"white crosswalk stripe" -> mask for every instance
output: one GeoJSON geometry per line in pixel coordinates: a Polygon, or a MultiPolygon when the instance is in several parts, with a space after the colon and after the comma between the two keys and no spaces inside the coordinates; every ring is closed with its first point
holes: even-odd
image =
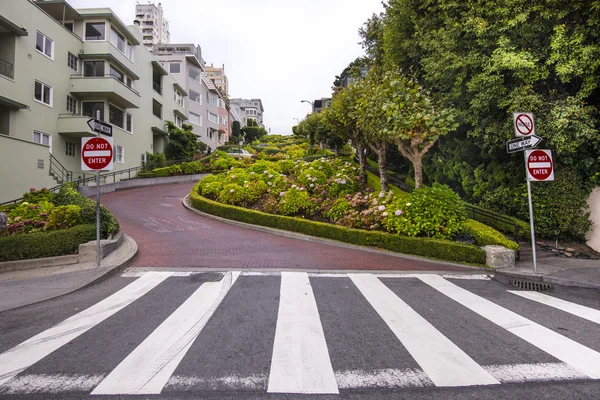
{"type": "MultiPolygon", "coordinates": [[[[60,358],[64,346],[101,323],[107,328],[115,321],[107,319],[127,307],[135,313],[135,300],[160,296],[153,289],[165,282],[163,293],[170,293],[169,284],[178,285],[175,280],[190,281],[188,272],[136,272],[134,281],[102,301],[0,354],[0,393],[31,394],[89,393],[95,395],[152,395],[194,390],[240,390],[257,392],[337,395],[340,390],[427,388],[454,386],[497,385],[513,383],[600,379],[600,341],[591,348],[576,341],[502,306],[463,287],[475,287],[477,280],[490,284],[488,276],[479,275],[474,277],[430,274],[317,274],[286,272],[276,274],[242,273],[237,271],[225,273],[219,282],[198,282],[180,294],[175,304],[133,341],[126,352],[99,370],[90,369],[69,374],[43,359],[53,353],[60,358]],[[239,301],[252,302],[256,285],[269,278],[271,294],[260,301],[268,301],[272,324],[256,331],[268,337],[268,349],[257,347],[255,354],[238,356],[264,358],[264,370],[232,369],[226,366],[237,361],[227,358],[217,360],[201,357],[205,348],[222,325],[207,326],[211,320],[221,318],[235,332],[236,326],[224,318],[239,301]],[[526,344],[543,356],[538,360],[515,357],[514,363],[507,363],[505,357],[499,360],[473,355],[473,351],[447,332],[448,326],[432,320],[406,291],[412,284],[425,288],[443,301],[451,300],[449,307],[458,308],[517,342],[526,344]],[[353,354],[339,354],[358,339],[353,336],[332,349],[329,343],[337,339],[324,321],[334,321],[336,308],[323,314],[322,305],[345,301],[345,296],[351,296],[355,306],[363,304],[362,313],[373,312],[372,317],[365,323],[376,332],[388,332],[389,340],[396,341],[406,362],[393,366],[378,365],[369,368],[353,359],[353,354]],[[316,279],[344,279],[336,282],[338,293],[323,297],[330,286],[314,283],[316,279]],[[216,362],[216,368],[195,376],[192,370],[198,362],[216,362]],[[395,286],[387,280],[400,277],[405,284],[395,286]],[[243,290],[244,279],[253,279],[254,285],[243,290]],[[39,362],[46,362],[45,368],[35,370],[39,362]],[[344,286],[352,290],[339,292],[344,286]]],[[[578,318],[589,327],[600,322],[600,310],[535,292],[501,290],[508,299],[535,308],[550,306],[571,314],[568,318],[578,318]]],[[[93,355],[82,356],[79,361],[94,363],[93,355]]],[[[235,339],[237,332],[222,340],[226,345],[235,339]]],[[[255,309],[251,307],[238,311],[240,316],[255,309]]],[[[82,336],[79,344],[86,346],[87,336],[82,336]]],[[[253,340],[239,331],[244,341],[253,340]]],[[[370,336],[376,343],[379,336],[370,336]]]]}

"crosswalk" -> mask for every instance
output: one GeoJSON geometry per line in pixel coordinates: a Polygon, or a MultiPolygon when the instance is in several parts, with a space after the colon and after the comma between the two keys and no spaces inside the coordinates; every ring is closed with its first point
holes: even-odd
{"type": "Polygon", "coordinates": [[[484,275],[392,274],[312,274],[300,272],[262,273],[231,271],[216,275],[158,271],[126,273],[122,276],[132,282],[90,307],[0,353],[0,394],[36,394],[147,395],[193,391],[251,391],[271,393],[322,394],[337,395],[343,390],[385,388],[488,386],[511,383],[600,379],[600,311],[589,304],[581,305],[552,294],[508,290],[484,275]]]}

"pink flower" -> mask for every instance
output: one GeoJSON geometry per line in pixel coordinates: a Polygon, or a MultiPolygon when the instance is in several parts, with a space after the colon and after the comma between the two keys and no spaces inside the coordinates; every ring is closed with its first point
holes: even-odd
{"type": "Polygon", "coordinates": [[[396,210],[395,213],[396,216],[399,216],[403,213],[402,210],[396,210]]]}
{"type": "Polygon", "coordinates": [[[378,207],[379,211],[383,211],[387,208],[383,205],[382,205],[378,207]]]}

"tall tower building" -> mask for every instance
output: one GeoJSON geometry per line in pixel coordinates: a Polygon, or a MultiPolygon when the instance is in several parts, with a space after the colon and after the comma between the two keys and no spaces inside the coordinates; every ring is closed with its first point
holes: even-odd
{"type": "Polygon", "coordinates": [[[217,67],[214,67],[212,63],[210,66],[205,66],[204,69],[215,86],[222,90],[224,94],[228,95],[229,93],[228,80],[225,74],[225,68],[223,64],[221,68],[217,67]]]}
{"type": "Polygon", "coordinates": [[[169,24],[168,21],[164,18],[163,9],[160,2],[158,5],[148,2],[148,4],[136,4],[136,20],[139,24],[136,23],[143,35],[143,43],[146,48],[151,51],[154,44],[170,44],[169,24]]]}

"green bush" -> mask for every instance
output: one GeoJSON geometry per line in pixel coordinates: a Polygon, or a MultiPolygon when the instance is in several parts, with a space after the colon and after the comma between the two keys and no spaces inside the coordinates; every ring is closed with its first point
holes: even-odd
{"type": "Polygon", "coordinates": [[[225,204],[229,204],[236,205],[243,204],[247,202],[249,197],[249,192],[248,188],[239,185],[234,183],[235,184],[228,184],[224,185],[222,190],[219,195],[219,201],[225,204]]]}
{"type": "Polygon", "coordinates": [[[53,202],[56,195],[48,190],[47,188],[43,188],[39,190],[34,189],[36,188],[31,188],[29,192],[23,194],[23,202],[34,203],[39,203],[43,201],[48,202],[53,202]]]}
{"type": "Polygon", "coordinates": [[[96,236],[96,232],[95,225],[80,225],[69,229],[53,231],[40,232],[23,235],[17,235],[5,237],[0,237],[0,262],[27,259],[52,257],[78,253],[79,245],[94,240],[96,236]]]}
{"type": "Polygon", "coordinates": [[[406,200],[400,199],[393,202],[389,208],[389,216],[383,221],[386,229],[406,236],[425,236],[437,238],[452,238],[460,231],[462,222],[466,217],[463,203],[459,196],[448,187],[444,185],[434,184],[433,187],[425,187],[415,190],[406,200]]]}
{"type": "Polygon", "coordinates": [[[163,168],[159,168],[152,170],[153,174],[157,177],[166,177],[170,176],[170,167],[161,167],[163,168]]]}
{"type": "Polygon", "coordinates": [[[337,198],[330,209],[324,213],[327,218],[331,221],[335,221],[342,218],[346,212],[352,208],[348,200],[344,198],[337,198]]]}
{"type": "Polygon", "coordinates": [[[152,172],[138,172],[137,171],[136,178],[142,179],[153,178],[157,177],[156,173],[152,172]]]}
{"type": "Polygon", "coordinates": [[[438,259],[484,265],[486,260],[484,251],[478,247],[444,240],[409,237],[389,234],[377,231],[370,231],[348,228],[331,224],[311,221],[300,218],[281,216],[269,214],[236,206],[226,205],[204,198],[197,193],[198,189],[196,185],[189,196],[193,207],[201,211],[224,218],[235,220],[252,224],[270,227],[344,242],[362,246],[378,247],[400,253],[409,254],[438,259]]]}
{"type": "Polygon", "coordinates": [[[17,207],[13,208],[8,216],[9,217],[14,220],[15,218],[20,217],[20,220],[32,220],[37,221],[46,220],[47,215],[51,212],[55,205],[47,201],[43,200],[37,204],[30,204],[26,202],[20,203],[17,207]]]}
{"type": "Polygon", "coordinates": [[[54,208],[50,213],[48,222],[46,226],[47,230],[52,230],[67,229],[73,227],[82,223],[81,214],[81,207],[76,205],[68,205],[64,206],[59,206],[54,208]]]}
{"type": "Polygon", "coordinates": [[[300,214],[309,216],[314,215],[316,208],[316,204],[313,203],[307,191],[293,187],[285,192],[281,192],[280,195],[279,210],[282,215],[295,215],[300,214]]]}
{"type": "Polygon", "coordinates": [[[500,245],[513,250],[517,251],[520,249],[520,245],[506,238],[503,234],[492,228],[480,222],[470,219],[465,219],[462,224],[462,231],[471,235],[475,238],[476,244],[480,246],[495,245],[500,245]]]}

